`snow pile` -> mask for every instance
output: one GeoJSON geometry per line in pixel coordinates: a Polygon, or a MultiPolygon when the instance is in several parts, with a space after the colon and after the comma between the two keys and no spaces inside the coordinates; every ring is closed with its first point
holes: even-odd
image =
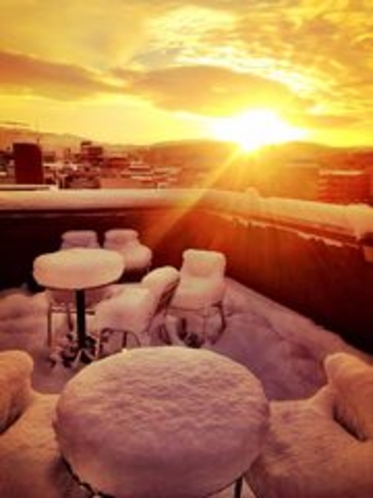
{"type": "Polygon", "coordinates": [[[63,454],[82,482],[89,483],[95,492],[100,491],[117,497],[132,496],[167,498],[200,497],[223,488],[240,476],[258,454],[267,428],[268,404],[260,384],[246,369],[224,357],[208,351],[174,347],[137,349],[117,354],[88,366],[69,382],[62,393],[57,406],[56,433],[63,454]]]}
{"type": "Polygon", "coordinates": [[[244,365],[260,379],[268,399],[295,399],[308,397],[314,394],[326,381],[323,365],[324,358],[330,353],[343,351],[365,359],[369,356],[349,345],[339,336],[317,325],[309,319],[292,311],[228,278],[228,290],[224,304],[227,326],[224,332],[210,348],[235,360],[244,365]]]}

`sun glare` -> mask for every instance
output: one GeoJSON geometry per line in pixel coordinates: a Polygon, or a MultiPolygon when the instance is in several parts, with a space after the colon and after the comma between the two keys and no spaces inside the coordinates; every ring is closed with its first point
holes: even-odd
{"type": "Polygon", "coordinates": [[[246,111],[245,113],[228,118],[222,118],[214,119],[211,128],[211,132],[216,139],[235,142],[239,144],[244,151],[251,151],[266,145],[282,143],[303,138],[307,135],[306,131],[292,126],[287,123],[278,116],[273,111],[261,109],[246,111]]]}

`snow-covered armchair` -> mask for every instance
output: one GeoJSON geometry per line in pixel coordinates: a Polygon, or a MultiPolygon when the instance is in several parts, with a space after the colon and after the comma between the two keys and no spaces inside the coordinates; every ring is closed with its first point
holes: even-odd
{"type": "Polygon", "coordinates": [[[171,266],[165,266],[153,270],[144,276],[139,284],[125,284],[118,287],[119,291],[115,292],[112,297],[101,302],[96,307],[95,313],[98,336],[98,357],[103,355],[103,344],[114,334],[119,335],[121,339],[120,349],[130,344],[126,341],[132,338],[137,346],[143,346],[151,344],[151,329],[157,319],[157,327],[161,326],[165,313],[179,282],[179,271],[171,266]]]}
{"type": "Polygon", "coordinates": [[[183,252],[183,260],[180,272],[180,283],[174,295],[170,305],[169,311],[179,313],[187,313],[191,312],[196,313],[202,317],[202,326],[201,339],[205,340],[208,333],[207,328],[207,320],[218,313],[220,318],[220,322],[219,327],[221,331],[225,326],[225,319],[223,305],[223,300],[226,290],[225,272],[226,264],[226,258],[224,254],[216,251],[196,249],[188,249],[183,252]]]}
{"type": "Polygon", "coordinates": [[[271,425],[268,438],[260,456],[254,463],[246,475],[246,480],[258,498],[328,498],[332,497],[355,498],[369,498],[373,496],[373,366],[358,358],[347,353],[335,353],[326,357],[324,365],[328,381],[313,397],[306,400],[271,402],[271,425]]]}
{"type": "Polygon", "coordinates": [[[147,272],[150,268],[152,260],[152,250],[140,241],[138,231],[131,229],[121,229],[111,229],[105,232],[103,246],[107,249],[114,250],[123,255],[125,263],[125,273],[131,273],[135,274],[141,272],[147,272]]]}
{"type": "Polygon", "coordinates": [[[26,353],[22,351],[6,351],[0,353],[0,497],[15,498],[21,497],[34,498],[46,497],[51,498],[88,498],[88,494],[73,478],[61,456],[52,424],[58,395],[36,393],[31,387],[31,376],[33,368],[32,358],[26,353]]]}

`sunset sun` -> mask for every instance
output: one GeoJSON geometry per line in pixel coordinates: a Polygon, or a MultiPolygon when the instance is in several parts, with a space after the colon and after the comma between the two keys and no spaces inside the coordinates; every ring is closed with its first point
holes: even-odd
{"type": "Polygon", "coordinates": [[[211,126],[211,130],[214,137],[221,140],[237,142],[243,150],[248,151],[254,150],[265,145],[280,143],[301,139],[306,136],[306,131],[292,126],[282,119],[273,111],[262,109],[256,109],[232,117],[215,119],[211,126]]]}

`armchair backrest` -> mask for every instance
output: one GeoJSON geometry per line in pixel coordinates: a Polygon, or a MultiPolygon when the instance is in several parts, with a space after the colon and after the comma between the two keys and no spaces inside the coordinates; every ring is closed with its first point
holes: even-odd
{"type": "Polygon", "coordinates": [[[339,352],[327,356],[324,363],[328,381],[328,387],[332,392],[334,400],[333,403],[334,415],[338,421],[360,440],[373,440],[373,365],[367,363],[361,359],[349,353],[339,352]]]}
{"type": "Polygon", "coordinates": [[[150,272],[142,279],[141,284],[150,289],[156,297],[156,313],[167,308],[175,292],[180,280],[180,274],[178,270],[171,266],[166,266],[155,269],[150,272]]]}
{"type": "Polygon", "coordinates": [[[94,230],[70,230],[65,232],[61,236],[61,249],[65,249],[79,247],[85,247],[98,248],[99,244],[97,234],[94,230]]]}
{"type": "Polygon", "coordinates": [[[14,350],[1,352],[0,353],[0,433],[6,430],[23,412],[31,400],[32,395],[31,380],[31,376],[33,369],[33,361],[30,355],[24,351],[14,350]]]}
{"type": "Polygon", "coordinates": [[[224,254],[216,251],[193,249],[188,249],[183,252],[183,263],[180,271],[183,278],[185,275],[206,278],[210,278],[214,277],[221,278],[224,276],[226,265],[226,258],[224,254]]]}
{"type": "Polygon", "coordinates": [[[132,229],[111,229],[106,231],[104,237],[104,247],[108,249],[123,247],[128,244],[134,244],[139,243],[139,234],[136,230],[132,229]]]}

